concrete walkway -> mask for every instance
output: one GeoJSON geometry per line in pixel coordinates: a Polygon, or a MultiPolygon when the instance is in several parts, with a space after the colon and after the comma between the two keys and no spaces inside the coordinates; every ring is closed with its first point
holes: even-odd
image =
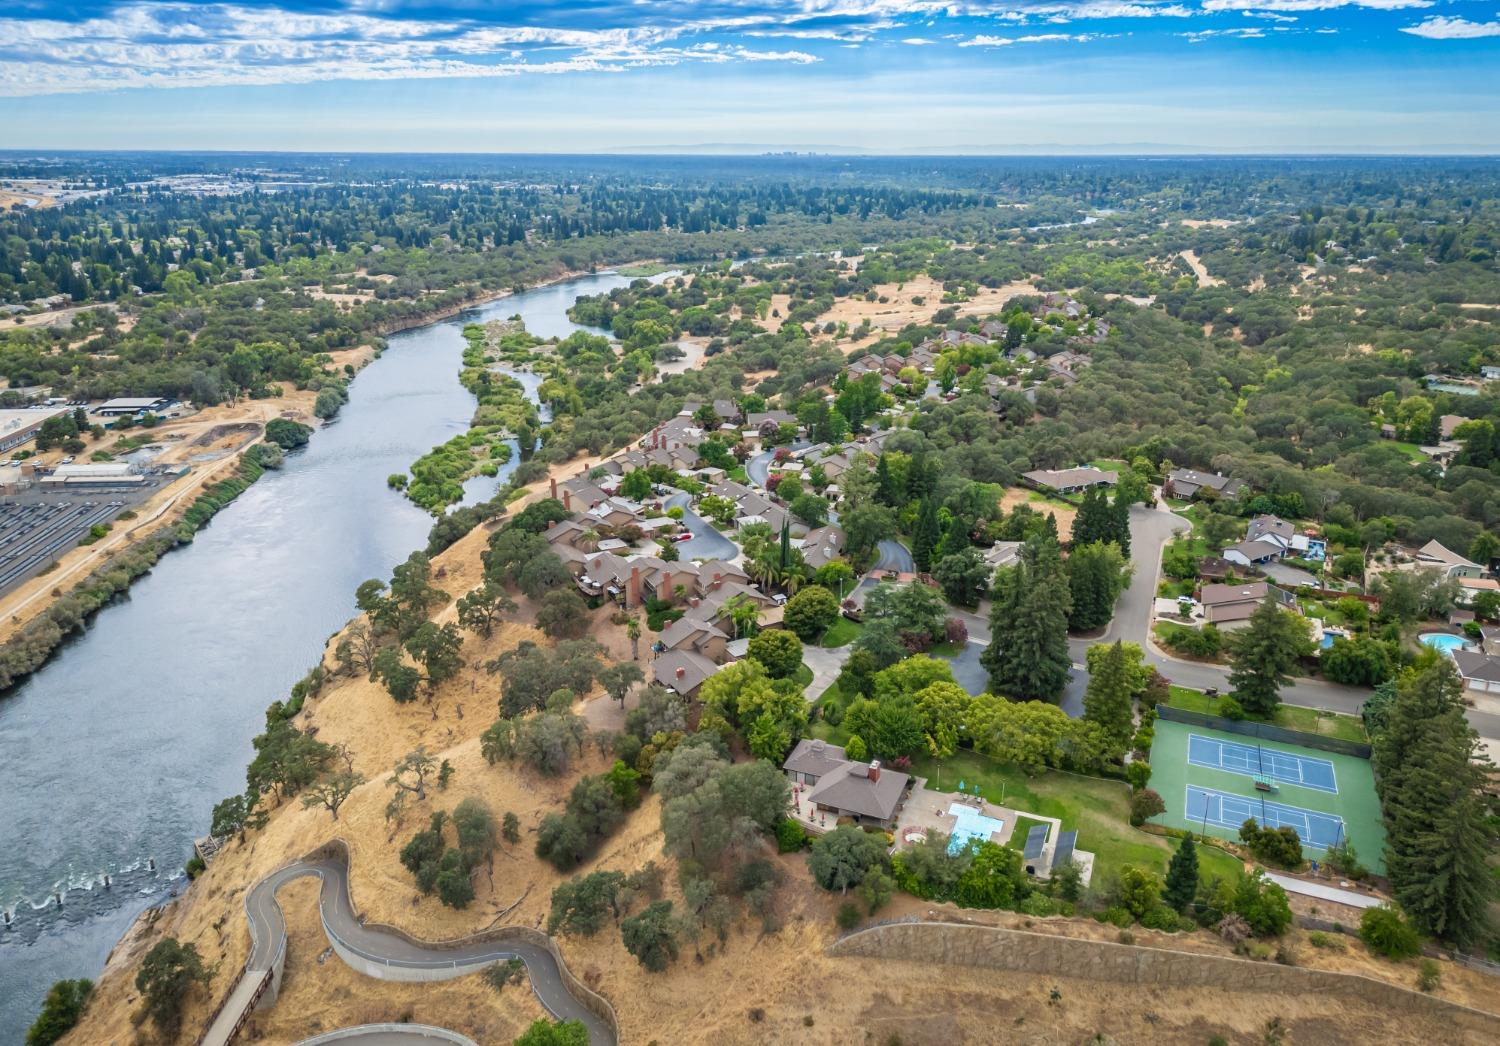
{"type": "Polygon", "coordinates": [[[1381,898],[1364,893],[1350,891],[1307,881],[1294,877],[1267,871],[1267,878],[1281,886],[1287,891],[1331,902],[1359,908],[1368,908],[1377,907],[1384,902],[1381,898]]]}
{"type": "Polygon", "coordinates": [[[296,1046],[321,1046],[332,1043],[351,1043],[357,1046],[445,1046],[476,1046],[473,1040],[452,1031],[427,1025],[409,1024],[371,1024],[352,1027],[329,1032],[302,1041],[296,1046]]]}
{"type": "Polygon", "coordinates": [[[245,898],[252,943],[245,970],[226,1005],[200,1041],[203,1046],[229,1046],[255,987],[283,962],[286,945],[285,922],[275,895],[282,885],[300,877],[314,875],[321,879],[319,910],[325,933],[341,959],[350,967],[375,979],[406,982],[447,980],[475,973],[497,962],[519,959],[525,964],[532,988],[542,1006],[557,1020],[580,1020],[587,1027],[591,1046],[615,1046],[613,1031],[571,992],[552,953],[544,947],[520,941],[456,941],[434,946],[364,926],[354,911],[349,896],[346,859],[342,855],[296,862],[260,880],[245,898]]]}

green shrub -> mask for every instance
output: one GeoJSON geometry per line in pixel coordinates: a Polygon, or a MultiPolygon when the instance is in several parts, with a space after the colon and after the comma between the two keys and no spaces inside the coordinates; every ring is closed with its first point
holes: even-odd
{"type": "Polygon", "coordinates": [[[50,1046],[75,1026],[80,1017],[93,987],[92,981],[86,979],[57,981],[49,990],[40,1012],[28,1030],[25,1041],[27,1046],[50,1046]]]}
{"type": "Polygon", "coordinates": [[[1441,971],[1440,966],[1436,961],[1425,957],[1420,963],[1417,984],[1420,990],[1424,992],[1432,992],[1440,985],[1441,971]]]}
{"type": "Polygon", "coordinates": [[[1416,929],[1409,925],[1398,910],[1387,905],[1366,909],[1361,918],[1360,937],[1370,949],[1392,960],[1400,960],[1417,955],[1420,951],[1420,937],[1416,929]]]}
{"type": "Polygon", "coordinates": [[[1180,920],[1175,912],[1165,906],[1161,906],[1147,911],[1140,919],[1140,923],[1143,927],[1168,932],[1177,932],[1180,927],[1180,920]]]}
{"type": "Polygon", "coordinates": [[[1112,906],[1104,912],[1104,921],[1122,929],[1132,926],[1136,920],[1129,910],[1122,906],[1112,906]]]}
{"type": "Polygon", "coordinates": [[[802,824],[793,818],[785,818],[778,824],[776,833],[777,837],[778,851],[782,853],[790,853],[802,850],[808,843],[808,834],[802,824]]]}
{"type": "Polygon", "coordinates": [[[189,880],[194,880],[206,870],[206,864],[200,855],[195,854],[185,863],[184,872],[189,880]]]}
{"type": "Polygon", "coordinates": [[[1149,763],[1141,760],[1134,760],[1126,766],[1126,779],[1134,790],[1144,789],[1151,777],[1152,769],[1149,763]]]}
{"type": "Polygon", "coordinates": [[[1308,942],[1316,948],[1340,951],[1345,949],[1345,943],[1340,935],[1327,933],[1320,931],[1311,931],[1308,935],[1308,942]]]}
{"type": "Polygon", "coordinates": [[[836,916],[836,923],[841,930],[850,931],[860,925],[864,918],[858,906],[850,902],[846,902],[840,906],[836,916]]]}
{"type": "Polygon", "coordinates": [[[1240,702],[1231,695],[1221,698],[1218,704],[1218,712],[1222,717],[1235,721],[1239,721],[1245,719],[1245,712],[1240,702]]]}

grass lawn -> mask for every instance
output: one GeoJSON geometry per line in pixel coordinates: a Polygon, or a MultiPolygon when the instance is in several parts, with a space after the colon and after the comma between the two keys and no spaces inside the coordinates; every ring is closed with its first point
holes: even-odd
{"type": "MultiPolygon", "coordinates": [[[[1280,705],[1271,723],[1280,727],[1338,739],[1363,743],[1368,741],[1362,720],[1357,717],[1286,705],[1280,705]]],[[[1172,685],[1169,702],[1172,706],[1206,714],[1219,715],[1219,698],[1208,698],[1203,692],[1172,685]]]]}
{"type": "Polygon", "coordinates": [[[1428,460],[1427,456],[1423,454],[1418,445],[1411,443],[1395,441],[1390,441],[1387,445],[1391,446],[1402,452],[1406,456],[1415,463],[1421,463],[1428,460]]]}
{"type": "MultiPolygon", "coordinates": [[[[986,799],[1022,812],[1029,811],[1061,819],[1064,830],[1078,829],[1078,848],[1096,855],[1093,883],[1100,884],[1127,865],[1138,865],[1163,875],[1177,842],[1133,828],[1128,823],[1128,786],[1121,782],[1051,771],[1029,778],[1018,769],[963,750],[942,762],[925,755],[914,761],[913,772],[928,779],[928,787],[938,791],[954,789],[961,778],[968,785],[978,784],[986,799]]],[[[1202,874],[1228,875],[1238,870],[1241,862],[1216,848],[1202,847],[1199,856],[1202,874]]]]}
{"type": "Polygon", "coordinates": [[[794,677],[798,684],[805,687],[813,681],[814,675],[812,669],[805,664],[800,664],[794,677]]]}
{"type": "Polygon", "coordinates": [[[967,643],[958,643],[943,642],[934,645],[929,651],[930,656],[936,658],[948,658],[955,657],[962,653],[966,647],[967,643]]]}
{"type": "Polygon", "coordinates": [[[853,642],[862,634],[864,627],[862,623],[852,621],[841,616],[824,632],[817,645],[826,648],[834,648],[841,647],[853,642]]]}
{"type": "Polygon", "coordinates": [[[727,471],[726,475],[731,479],[742,484],[747,484],[750,482],[748,473],[743,466],[737,466],[727,471]]]}
{"type": "Polygon", "coordinates": [[[1046,826],[1050,830],[1050,823],[1024,816],[1019,816],[1016,820],[1009,841],[1009,845],[1018,850],[1023,849],[1031,829],[1036,826],[1046,826]]]}

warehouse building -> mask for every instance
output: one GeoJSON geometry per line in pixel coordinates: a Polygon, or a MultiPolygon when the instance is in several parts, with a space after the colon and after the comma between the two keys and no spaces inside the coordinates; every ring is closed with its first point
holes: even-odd
{"type": "Polygon", "coordinates": [[[69,408],[63,406],[42,408],[0,410],[0,452],[9,451],[34,439],[42,424],[48,419],[68,412],[69,408]]]}

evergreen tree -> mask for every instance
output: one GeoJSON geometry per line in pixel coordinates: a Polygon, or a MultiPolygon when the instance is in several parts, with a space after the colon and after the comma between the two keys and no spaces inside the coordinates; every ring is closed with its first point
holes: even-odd
{"type": "Polygon", "coordinates": [[[1073,547],[1109,540],[1110,524],[1108,517],[1108,506],[1096,487],[1088,487],[1082,495],[1078,511],[1072,526],[1071,543],[1073,547]]]}
{"type": "Polygon", "coordinates": [[[1067,643],[1067,622],[1071,604],[1064,570],[1057,542],[1044,533],[1026,541],[1020,548],[1016,566],[998,573],[991,614],[992,641],[981,655],[981,662],[989,672],[992,691],[1016,700],[1054,700],[1064,689],[1071,673],[1071,657],[1067,643]]]}
{"type": "Polygon", "coordinates": [[[1090,677],[1084,700],[1084,719],[1100,726],[1110,739],[1117,751],[1122,752],[1128,747],[1134,728],[1132,701],[1135,674],[1121,643],[1117,641],[1109,646],[1090,677]]]}
{"type": "Polygon", "coordinates": [[[1487,862],[1488,826],[1479,790],[1487,767],[1474,761],[1479,755],[1479,738],[1464,716],[1463,685],[1450,659],[1444,658],[1401,679],[1384,728],[1375,737],[1373,760],[1387,828],[1387,872],[1402,909],[1425,931],[1464,947],[1487,932],[1487,905],[1492,886],[1487,862]]]}
{"type": "Polygon", "coordinates": [[[1107,508],[1110,525],[1108,539],[1118,545],[1123,555],[1128,559],[1131,551],[1131,541],[1129,511],[1129,503],[1123,490],[1117,490],[1113,503],[1107,508]]]}
{"type": "Polygon", "coordinates": [[[1129,570],[1123,555],[1116,544],[1097,542],[1086,544],[1075,543],[1066,564],[1071,600],[1069,627],[1076,631],[1087,631],[1104,627],[1112,619],[1115,604],[1129,577],[1129,570]]]}
{"type": "Polygon", "coordinates": [[[1197,892],[1199,873],[1195,841],[1191,833],[1183,838],[1178,849],[1169,862],[1162,899],[1169,907],[1180,912],[1193,902],[1197,892]]]}
{"type": "Polygon", "coordinates": [[[936,506],[931,498],[922,498],[913,533],[912,546],[912,555],[917,571],[928,572],[931,566],[933,551],[941,537],[940,526],[936,506]]]}
{"type": "Polygon", "coordinates": [[[876,474],[876,499],[890,507],[899,507],[905,503],[905,492],[891,468],[887,458],[883,453],[877,461],[876,474]]]}
{"type": "Polygon", "coordinates": [[[1253,612],[1246,629],[1231,639],[1231,669],[1229,680],[1235,697],[1249,715],[1264,719],[1271,718],[1280,702],[1279,693],[1281,686],[1291,682],[1288,672],[1300,657],[1310,652],[1311,646],[1306,620],[1298,615],[1281,610],[1274,594],[1268,594],[1267,599],[1253,612]]]}
{"type": "Polygon", "coordinates": [[[941,539],[934,550],[932,556],[933,561],[940,560],[971,547],[970,524],[960,515],[955,513],[951,517],[941,539]]]}

